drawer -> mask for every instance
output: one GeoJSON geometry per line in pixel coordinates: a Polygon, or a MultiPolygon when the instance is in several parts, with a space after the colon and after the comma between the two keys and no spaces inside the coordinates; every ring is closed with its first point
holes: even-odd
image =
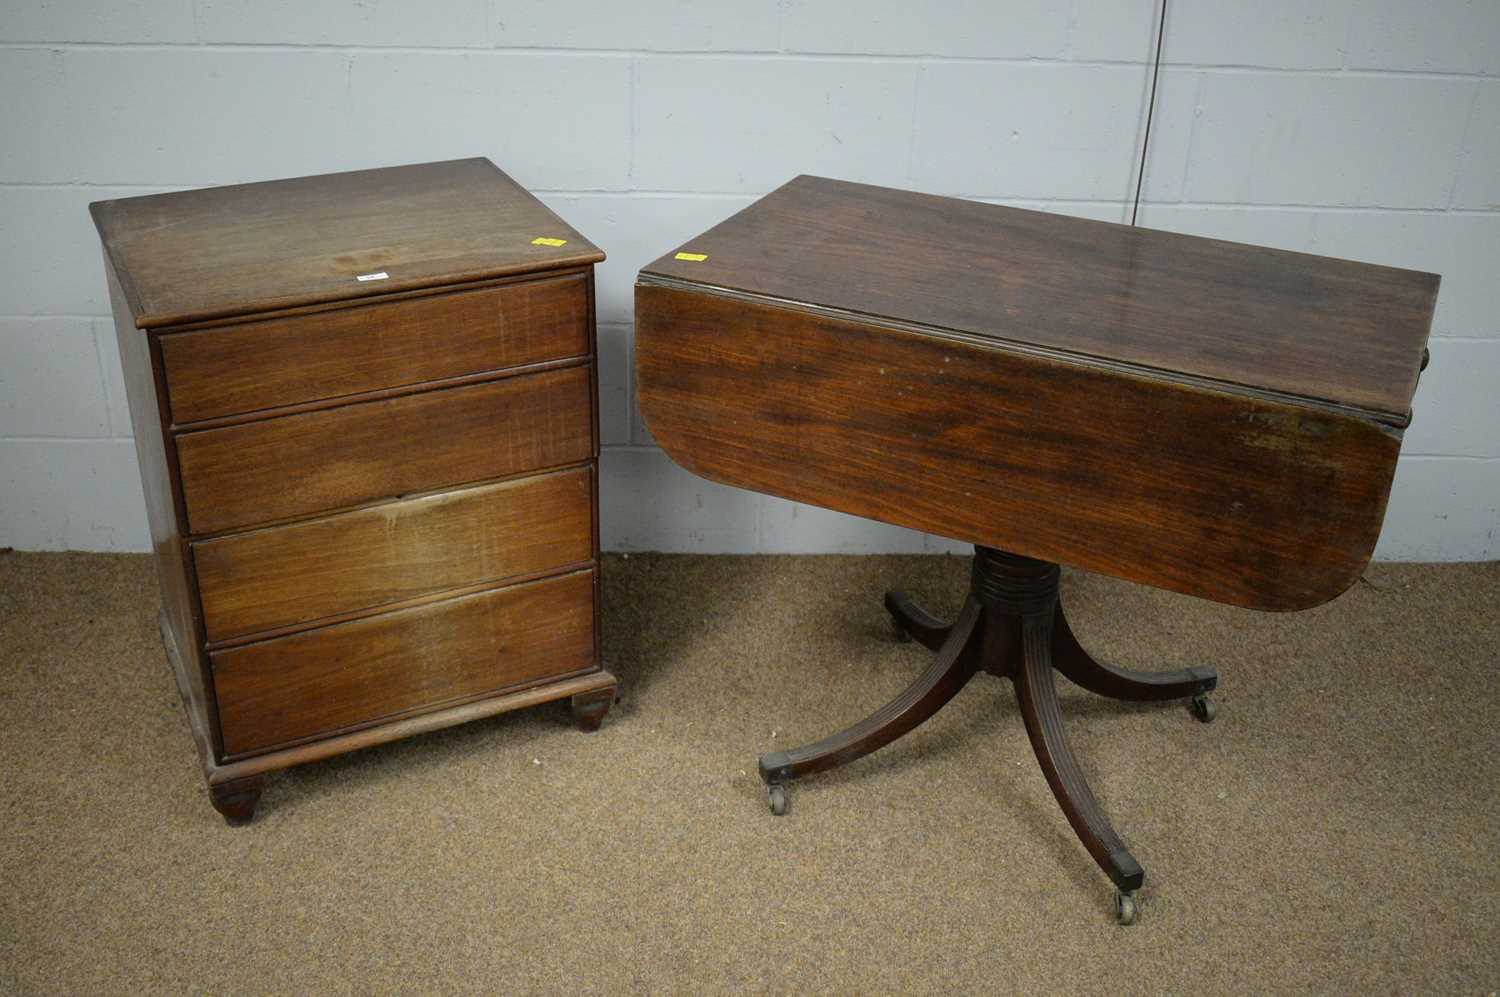
{"type": "Polygon", "coordinates": [[[577,275],[252,322],[213,329],[161,335],[160,346],[173,422],[180,423],[549,360],[586,355],[589,351],[588,296],[585,276],[577,275]]]}
{"type": "Polygon", "coordinates": [[[208,640],[214,641],[387,604],[435,592],[504,579],[586,561],[593,556],[592,471],[583,468],[452,491],[194,543],[192,547],[208,640]]]}
{"type": "Polygon", "coordinates": [[[386,497],[516,474],[587,460],[594,452],[589,368],[581,366],[426,392],[178,435],[176,439],[182,487],[190,533],[216,532],[334,509],[386,497]]]}
{"type": "Polygon", "coordinates": [[[240,755],[390,717],[434,708],[545,679],[594,669],[593,571],[586,571],[503,588],[212,653],[211,658],[225,754],[240,755]]]}

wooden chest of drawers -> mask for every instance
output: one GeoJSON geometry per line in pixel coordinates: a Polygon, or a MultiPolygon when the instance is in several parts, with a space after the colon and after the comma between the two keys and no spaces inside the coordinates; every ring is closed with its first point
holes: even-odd
{"type": "Polygon", "coordinates": [[[232,822],[250,819],[268,771],[519,707],[568,696],[580,728],[596,729],[614,698],[615,679],[599,665],[598,643],[596,370],[592,267],[604,255],[486,160],[474,159],[101,202],[90,206],[101,237],[163,596],[162,631],[204,762],[213,805],[232,822]]]}

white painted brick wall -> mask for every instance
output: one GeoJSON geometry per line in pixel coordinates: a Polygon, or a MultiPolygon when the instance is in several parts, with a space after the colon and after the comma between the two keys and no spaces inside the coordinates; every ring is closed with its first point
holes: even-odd
{"type": "Polygon", "coordinates": [[[1500,75],[1500,5],[1491,0],[1360,0],[1356,17],[1350,18],[1347,66],[1351,69],[1393,70],[1500,75]]]}
{"type": "Polygon", "coordinates": [[[1448,206],[1468,115],[1478,84],[1474,80],[1296,74],[1282,77],[1263,73],[1203,73],[1183,197],[1191,202],[1267,204],[1303,203],[1395,208],[1444,208],[1448,206]]]}
{"type": "MultiPolygon", "coordinates": [[[[1152,0],[961,0],[925,5],[895,0],[645,0],[641,2],[482,0],[10,0],[0,8],[0,464],[0,546],[144,551],[148,536],[89,201],[165,190],[478,154],[491,156],[610,254],[598,273],[604,541],[612,549],[715,551],[961,551],[953,542],[702,482],[653,447],[632,393],[632,283],[638,267],[802,171],[1118,221],[1128,218],[1154,31],[1152,0]]],[[[1140,221],[1150,226],[1443,273],[1433,344],[1377,556],[1395,559],[1500,559],[1500,4],[1493,0],[1173,0],[1140,221]]]]}
{"type": "Polygon", "coordinates": [[[639,268],[753,202],[755,195],[713,195],[630,193],[542,193],[540,199],[605,250],[608,258],[596,268],[596,294],[599,322],[629,325],[633,319],[633,284],[639,268]]]}
{"type": "Polygon", "coordinates": [[[623,55],[361,52],[353,54],[349,83],[352,154],[359,163],[397,163],[487,155],[526,186],[574,189],[623,189],[629,186],[632,59],[623,55]]]}
{"type": "Polygon", "coordinates": [[[1349,0],[1187,0],[1173,6],[1169,55],[1174,61],[1215,66],[1246,66],[1289,69],[1341,69],[1344,64],[1344,48],[1351,21],[1349,0]]]}
{"type": "MultiPolygon", "coordinates": [[[[1490,79],[1479,84],[1474,107],[1467,127],[1463,157],[1459,165],[1457,182],[1451,204],[1452,208],[1493,212],[1500,209],[1500,151],[1500,80],[1490,79]]],[[[1500,52],[1500,31],[1493,39],[1495,51],[1500,52]]]]}
{"type": "Polygon", "coordinates": [[[632,442],[632,415],[629,387],[631,369],[630,346],[631,329],[629,325],[599,323],[597,330],[597,351],[599,366],[599,422],[600,444],[604,447],[626,445],[632,442]]]}
{"type": "Polygon", "coordinates": [[[429,0],[401,3],[372,3],[361,0],[310,2],[306,0],[197,0],[197,35],[203,42],[237,44],[384,46],[461,48],[489,48],[488,7],[486,0],[429,0]]]}
{"type": "Polygon", "coordinates": [[[1132,194],[1147,71],[1143,66],[1018,65],[975,62],[949,63],[922,66],[918,80],[909,185],[927,191],[958,196],[1119,201],[1132,194]]]}
{"type": "Polygon", "coordinates": [[[644,190],[766,192],[799,172],[845,176],[857,174],[878,183],[900,184],[908,173],[917,64],[795,58],[643,56],[637,60],[633,180],[644,190]]]}
{"type": "Polygon", "coordinates": [[[1049,0],[1014,0],[1008,3],[985,2],[913,3],[908,0],[872,0],[853,6],[841,0],[787,0],[780,41],[789,51],[813,53],[913,55],[939,57],[1028,59],[1041,55],[1056,57],[1069,51],[1071,14],[1070,5],[1049,0]]]}
{"type": "Polygon", "coordinates": [[[37,317],[0,319],[0,354],[6,361],[0,368],[0,438],[54,437],[95,439],[110,436],[110,414],[106,392],[100,390],[104,380],[92,320],[84,318],[37,317]]]}
{"type": "Polygon", "coordinates": [[[40,42],[104,42],[161,44],[194,43],[200,39],[195,29],[194,0],[37,0],[16,0],[7,3],[0,17],[0,38],[7,43],[40,42]]]}
{"type": "Polygon", "coordinates": [[[654,0],[642,3],[609,3],[596,0],[551,0],[545,4],[529,0],[493,0],[491,14],[494,44],[501,47],[600,49],[640,51],[764,52],[776,50],[779,25],[777,0],[654,0]]]}

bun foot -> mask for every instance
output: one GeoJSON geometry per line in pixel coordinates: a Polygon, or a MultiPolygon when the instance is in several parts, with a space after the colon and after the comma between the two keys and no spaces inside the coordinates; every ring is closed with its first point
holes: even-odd
{"type": "Polygon", "coordinates": [[[612,686],[606,688],[578,694],[571,697],[571,710],[574,721],[579,730],[585,732],[593,732],[599,729],[605,716],[616,699],[616,687],[612,686]]]}
{"type": "Polygon", "coordinates": [[[257,775],[209,785],[209,794],[212,805],[224,818],[229,826],[243,826],[251,821],[266,782],[265,775],[257,775]]]}

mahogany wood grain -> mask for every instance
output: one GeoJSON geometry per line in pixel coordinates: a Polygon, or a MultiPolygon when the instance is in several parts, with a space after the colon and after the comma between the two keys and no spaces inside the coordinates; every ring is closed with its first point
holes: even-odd
{"type": "Polygon", "coordinates": [[[763,781],[775,785],[847,764],[895,741],[928,720],[952,700],[981,669],[985,661],[972,644],[984,617],[983,606],[970,596],[929,666],[899,695],[860,722],[819,741],[790,750],[770,752],[760,757],[759,771],[763,781]]]}
{"type": "Polygon", "coordinates": [[[225,819],[230,826],[240,826],[250,822],[267,780],[263,774],[240,779],[210,782],[209,793],[212,805],[225,819]]]}
{"type": "Polygon", "coordinates": [[[590,370],[582,366],[346,406],[177,436],[177,447],[189,524],[194,534],[227,530],[358,504],[375,498],[476,481],[582,461],[594,455],[590,370]]]}
{"type": "Polygon", "coordinates": [[[1361,410],[1392,424],[1405,425],[1440,281],[1430,274],[802,175],[679,248],[708,258],[681,262],[671,251],[641,273],[925,327],[1183,377],[1222,382],[1273,394],[1297,396],[1361,410]]]}
{"type": "Polygon", "coordinates": [[[598,664],[597,383],[592,265],[604,255],[487,161],[475,159],[118,200],[89,206],[100,233],[162,593],[161,629],[215,806],[232,822],[249,820],[268,772],[535,703],[581,696],[586,718],[599,719],[617,681],[598,664]],[[222,706],[232,715],[234,745],[227,745],[222,706]]]}
{"type": "Polygon", "coordinates": [[[107,257],[104,266],[115,322],[117,340],[162,602],[161,624],[164,640],[178,648],[179,680],[190,717],[203,728],[216,751],[219,743],[211,674],[203,647],[201,605],[192,560],[186,542],[175,449],[171,447],[167,427],[169,420],[160,366],[153,354],[153,343],[130,324],[117,276],[107,257]]]}
{"type": "Polygon", "coordinates": [[[593,559],[592,472],[587,466],[375,506],[307,521],[195,542],[192,547],[201,593],[207,638],[214,641],[384,605],[425,594],[544,571],[593,559]]]}
{"type": "Polygon", "coordinates": [[[499,589],[212,653],[226,753],[231,756],[260,751],[311,736],[337,731],[417,708],[436,708],[461,699],[595,668],[593,571],[586,570],[554,578],[499,589]]]}
{"type": "Polygon", "coordinates": [[[1344,412],[1231,393],[1005,349],[1001,344],[957,341],[754,301],[642,283],[636,289],[636,357],[640,406],[654,438],[682,466],[712,480],[1241,606],[1282,611],[1316,606],[1356,581],[1378,537],[1399,447],[1399,431],[1344,412]]]}
{"type": "Polygon", "coordinates": [[[584,693],[576,694],[570,698],[570,711],[579,730],[585,732],[594,732],[598,730],[610,708],[616,700],[616,689],[611,687],[584,693]]]}
{"type": "Polygon", "coordinates": [[[134,324],[154,328],[330,301],[351,300],[396,292],[598,263],[605,255],[487,159],[477,158],[124,198],[89,205],[108,257],[125,276],[122,282],[134,324]],[[562,239],[562,246],[535,245],[536,238],[562,239]],[[385,279],[358,281],[358,276],[384,272],[385,279]]]}
{"type": "Polygon", "coordinates": [[[1212,721],[1217,673],[1203,667],[1141,676],[1096,661],[1079,647],[1057,606],[1060,562],[1241,606],[1277,611],[1310,607],[1338,595],[1360,575],[1379,533],[1439,284],[1428,275],[802,176],[643,270],[636,284],[635,337],[639,406],[656,441],[684,468],[717,481],[976,543],[970,594],[956,623],[946,625],[895,592],[885,600],[898,631],[938,651],[927,671],[894,700],[854,726],[807,746],[763,754],[759,767],[773,815],[787,812],[787,782],[874,752],[934,714],[980,670],[1012,679],[1037,760],[1074,832],[1115,885],[1120,923],[1131,923],[1144,874],[1096,799],[1064,733],[1054,669],[1105,695],[1138,701],[1191,696],[1195,718],[1212,721]]]}
{"type": "Polygon", "coordinates": [[[389,302],[160,336],[160,347],[170,387],[170,405],[174,422],[180,423],[555,359],[589,354],[587,277],[576,275],[504,284],[479,290],[427,295],[389,302]]]}
{"type": "Polygon", "coordinates": [[[1086,850],[1120,890],[1128,892],[1141,888],[1145,873],[1114,828],[1096,798],[1066,736],[1051,655],[1052,620],[1044,614],[1028,614],[1021,621],[1022,662],[1013,679],[1019,707],[1037,761],[1059,805],[1086,850]]]}
{"type": "MultiPolygon", "coordinates": [[[[612,700],[617,696],[617,677],[605,670],[597,670],[570,677],[476,698],[424,712],[411,711],[373,726],[365,726],[331,736],[233,760],[224,759],[201,722],[203,714],[188,708],[190,731],[212,795],[214,787],[252,776],[326,759],[345,753],[515,710],[580,695],[607,692],[612,700]]],[[[185,668],[169,626],[159,617],[166,655],[179,689],[186,701],[185,668]]]]}
{"type": "Polygon", "coordinates": [[[267,772],[326,759],[347,752],[366,748],[499,714],[603,690],[614,696],[619,682],[609,671],[597,670],[472,699],[428,711],[409,711],[400,717],[388,717],[379,724],[361,727],[319,739],[304,741],[289,747],[225,761],[211,767],[209,780],[234,777],[241,773],[267,772]]]}

